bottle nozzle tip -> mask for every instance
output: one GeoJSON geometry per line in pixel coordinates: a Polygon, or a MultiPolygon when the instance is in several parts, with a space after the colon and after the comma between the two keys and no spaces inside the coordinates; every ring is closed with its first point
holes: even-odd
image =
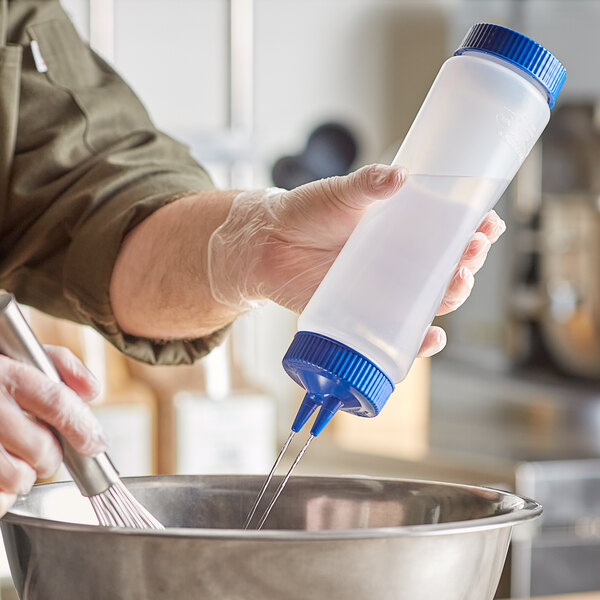
{"type": "Polygon", "coordinates": [[[313,394],[307,392],[299,408],[291,428],[293,432],[298,433],[306,423],[314,412],[322,403],[322,398],[319,398],[313,394]]]}
{"type": "Polygon", "coordinates": [[[323,404],[316,418],[310,433],[311,435],[316,437],[324,428],[343,404],[341,401],[334,397],[333,397],[323,402],[323,404]]]}

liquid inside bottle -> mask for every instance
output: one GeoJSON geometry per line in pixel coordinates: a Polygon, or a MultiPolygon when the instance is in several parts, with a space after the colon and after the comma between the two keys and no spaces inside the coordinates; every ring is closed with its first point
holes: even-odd
{"type": "Polygon", "coordinates": [[[358,351],[374,362],[396,383],[404,379],[417,353],[428,327],[432,321],[467,243],[486,213],[496,202],[508,185],[508,180],[483,178],[424,175],[409,175],[405,184],[392,198],[377,202],[370,207],[299,319],[299,330],[315,332],[334,339],[358,351]]]}

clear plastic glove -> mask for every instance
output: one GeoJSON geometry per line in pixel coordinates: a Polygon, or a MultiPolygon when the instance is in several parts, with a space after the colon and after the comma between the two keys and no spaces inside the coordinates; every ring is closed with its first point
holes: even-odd
{"type": "MultiPolygon", "coordinates": [[[[370,165],[346,176],[319,180],[288,191],[276,189],[243,192],[236,197],[226,220],[210,237],[208,251],[208,269],[212,295],[216,301],[241,311],[250,309],[268,298],[296,312],[302,311],[369,205],[377,200],[389,198],[402,186],[408,173],[403,168],[384,165],[370,165]]],[[[492,243],[496,241],[507,227],[495,212],[491,211],[485,218],[466,249],[443,299],[437,314],[442,315],[457,309],[468,298],[474,282],[473,274],[482,266],[492,243]]],[[[445,331],[435,325],[429,329],[418,356],[430,356],[441,350],[446,342],[445,331]]]]}
{"type": "Polygon", "coordinates": [[[27,493],[38,478],[46,478],[55,473],[62,460],[62,452],[58,441],[46,426],[28,415],[35,416],[53,426],[65,436],[77,451],[89,456],[106,449],[106,441],[101,428],[90,408],[84,401],[90,401],[98,395],[100,386],[98,382],[80,361],[66,348],[51,346],[44,346],[65,384],[59,384],[52,381],[37,369],[0,355],[0,517],[14,504],[17,494],[27,493]]]}

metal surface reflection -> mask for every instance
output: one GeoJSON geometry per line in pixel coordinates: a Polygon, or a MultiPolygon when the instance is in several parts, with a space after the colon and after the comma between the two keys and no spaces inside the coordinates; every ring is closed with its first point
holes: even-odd
{"type": "Polygon", "coordinates": [[[1,524],[15,583],[22,597],[28,600],[115,599],[205,599],[240,598],[253,600],[341,598],[391,600],[491,600],[498,583],[513,526],[536,517],[542,511],[539,505],[511,494],[482,488],[420,481],[350,477],[293,477],[289,482],[263,531],[243,530],[242,525],[262,481],[262,476],[164,476],[127,480],[128,487],[168,528],[163,531],[118,530],[89,525],[77,505],[83,501],[72,483],[37,485],[27,497],[21,497],[1,524]],[[71,522],[58,521],[73,510],[71,522]]]}

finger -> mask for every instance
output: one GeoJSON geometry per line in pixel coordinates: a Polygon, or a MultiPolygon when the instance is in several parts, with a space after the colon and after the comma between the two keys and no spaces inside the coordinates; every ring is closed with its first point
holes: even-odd
{"type": "Polygon", "coordinates": [[[351,208],[363,209],[375,200],[388,198],[401,188],[407,176],[407,170],[401,167],[376,164],[365,166],[344,177],[336,177],[325,180],[329,185],[331,191],[338,201],[351,208]]]}
{"type": "Polygon", "coordinates": [[[83,399],[87,401],[91,401],[98,396],[101,390],[100,382],[96,378],[87,368],[69,349],[59,346],[45,345],[44,347],[55,366],[63,382],[73,390],[83,399]]]}
{"type": "Polygon", "coordinates": [[[2,426],[0,443],[12,454],[23,460],[33,468],[39,477],[49,477],[57,471],[62,459],[62,452],[59,444],[55,437],[45,425],[34,421],[30,418],[13,402],[6,398],[0,398],[0,422],[2,426]]]}
{"type": "Polygon", "coordinates": [[[17,495],[0,491],[0,517],[4,515],[12,506],[16,500],[17,495]]]}
{"type": "Polygon", "coordinates": [[[88,406],[68,387],[61,383],[55,383],[34,367],[0,356],[0,365],[1,381],[6,393],[12,397],[22,409],[34,415],[55,428],[69,441],[78,452],[89,455],[102,451],[106,448],[106,442],[101,427],[88,406]]]}
{"type": "Polygon", "coordinates": [[[442,328],[435,326],[431,326],[428,330],[417,356],[422,358],[429,357],[441,351],[445,347],[447,340],[446,333],[442,328]]]}
{"type": "Polygon", "coordinates": [[[495,243],[506,230],[506,224],[493,209],[486,215],[476,231],[484,233],[491,243],[495,243]]]}
{"type": "Polygon", "coordinates": [[[37,478],[36,472],[24,461],[16,457],[10,453],[0,444],[0,490],[14,494],[25,494],[31,489],[37,478]]]}
{"type": "Polygon", "coordinates": [[[469,295],[474,285],[474,276],[468,268],[461,266],[456,271],[447,289],[437,312],[438,316],[446,314],[455,310],[462,305],[469,295]]]}
{"type": "Polygon", "coordinates": [[[485,234],[481,232],[476,232],[472,237],[463,254],[458,265],[468,268],[473,275],[482,267],[486,259],[488,253],[491,247],[491,243],[485,234]]]}
{"type": "Polygon", "coordinates": [[[314,198],[321,204],[324,198],[336,205],[340,205],[355,210],[363,210],[375,200],[388,198],[398,191],[403,184],[407,176],[407,170],[401,167],[376,164],[363,167],[348,175],[328,178],[309,183],[291,192],[310,198],[314,198]]]}

